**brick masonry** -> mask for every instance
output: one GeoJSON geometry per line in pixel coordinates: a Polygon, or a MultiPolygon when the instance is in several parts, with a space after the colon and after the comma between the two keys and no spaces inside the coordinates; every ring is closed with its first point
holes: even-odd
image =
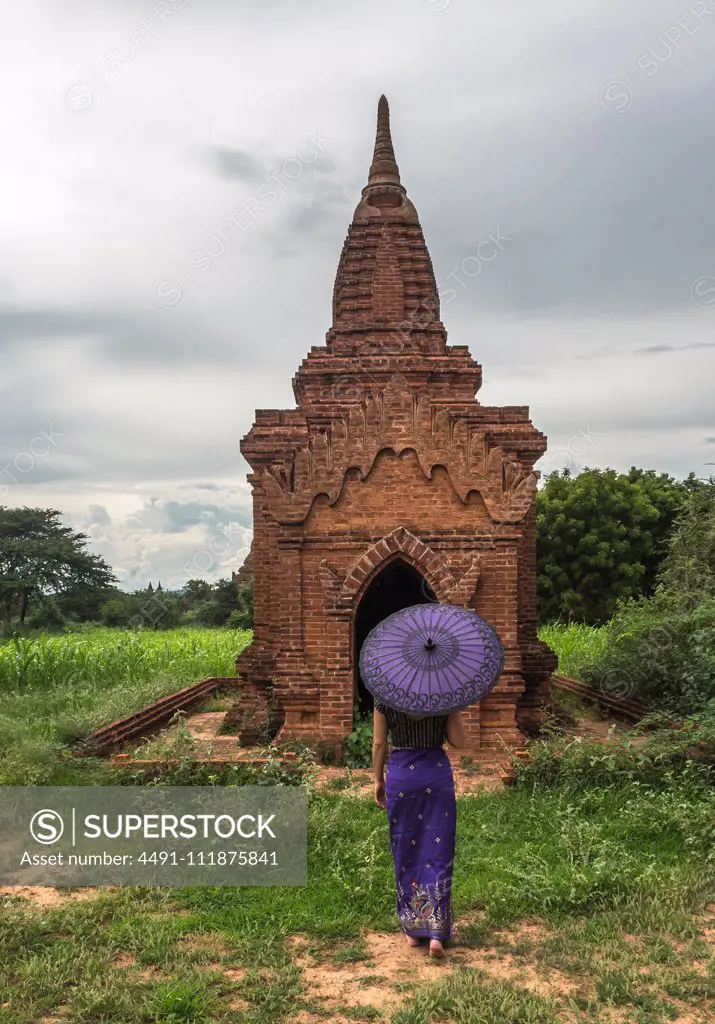
{"type": "Polygon", "coordinates": [[[386,566],[398,559],[417,570],[435,599],[471,607],[496,627],[506,648],[505,670],[498,686],[467,714],[468,746],[474,750],[522,742],[521,727],[536,720],[556,659],[536,634],[536,461],[546,448],[546,437],[531,424],[527,407],[487,407],[475,400],[483,376],[467,347],[448,345],[431,261],[417,213],[402,184],[392,145],[387,100],[380,98],[376,144],[370,174],[344,244],[335,281],[332,324],[324,346],[314,346],[293,379],[295,410],[260,410],[240,447],[249,464],[254,506],[254,537],[251,556],[254,581],[254,641],[236,663],[246,692],[239,704],[244,710],[271,681],[283,739],[332,742],[338,747],[352,730],[356,689],[356,616],[361,602],[386,566]]]}

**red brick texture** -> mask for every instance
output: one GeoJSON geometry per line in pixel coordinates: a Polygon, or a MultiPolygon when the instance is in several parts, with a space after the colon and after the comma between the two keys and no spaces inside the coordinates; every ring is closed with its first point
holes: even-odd
{"type": "Polygon", "coordinates": [[[482,371],[465,346],[449,346],[440,318],[437,285],[418,216],[400,181],[391,141],[387,103],[382,97],[378,111],[378,130],[373,165],[341,254],[334,290],[333,321],[324,346],[314,346],[293,379],[296,410],[260,410],[240,449],[250,464],[254,506],[254,643],[238,659],[239,674],[250,688],[274,680],[283,738],[341,743],[352,730],[355,695],[355,616],[362,597],[388,561],[399,558],[418,570],[437,599],[471,607],[496,627],[506,648],[505,672],[495,691],[467,713],[468,744],[474,750],[521,742],[520,723],[535,719],[555,660],[536,635],[535,462],[546,449],[546,437],[531,424],[527,407],[486,407],[476,400],[482,371]]]}

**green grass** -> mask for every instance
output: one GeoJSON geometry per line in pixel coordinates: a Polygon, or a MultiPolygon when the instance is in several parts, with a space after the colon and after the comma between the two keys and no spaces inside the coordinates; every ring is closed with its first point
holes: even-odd
{"type": "MultiPolygon", "coordinates": [[[[674,999],[708,1012],[715,994],[715,967],[698,935],[696,912],[712,892],[712,864],[689,848],[684,820],[657,794],[616,787],[606,792],[536,792],[518,788],[458,800],[458,854],[455,875],[455,913],[464,923],[465,940],[431,982],[405,985],[400,1005],[381,1017],[396,1024],[432,1024],[437,1021],[540,1024],[570,1020],[606,1024],[610,1007],[627,1008],[634,1022],[666,1024],[674,999]],[[515,979],[489,977],[463,959],[489,946],[500,956],[533,959],[543,972],[557,971],[578,986],[577,994],[538,993],[515,979]],[[543,922],[543,933],[510,938],[509,929],[524,918],[543,922]]],[[[316,795],[310,801],[309,885],[301,888],[249,888],[121,889],[88,901],[66,903],[45,911],[19,900],[8,900],[0,915],[0,1023],[27,1024],[56,1014],[69,1024],[98,1024],[120,1020],[129,1024],[150,1024],[158,1020],[280,1024],[302,1007],[322,1008],[308,987],[288,939],[298,933],[307,936],[314,962],[327,972],[339,970],[371,976],[384,974],[381,961],[368,959],[370,930],[396,931],[392,866],[384,814],[369,799],[316,795]]],[[[348,990],[339,993],[348,1019],[378,1019],[373,1009],[350,1005],[348,990]]],[[[380,987],[395,992],[394,978],[380,987]]]]}
{"type": "MultiPolygon", "coordinates": [[[[235,656],[250,642],[251,632],[226,629],[179,629],[171,631],[144,631],[136,633],[111,629],[98,629],[88,632],[10,641],[0,645],[0,747],[2,758],[38,762],[71,745],[97,727],[124,716],[164,695],[205,677],[235,675],[235,656]]],[[[0,782],[2,778],[2,763],[0,759],[0,782]]]]}
{"type": "MultiPolygon", "coordinates": [[[[16,898],[0,899],[0,1024],[159,1024],[287,1024],[300,1009],[316,1020],[382,1020],[396,1024],[596,1024],[663,1024],[688,1010],[697,1023],[715,1019],[715,959],[699,934],[703,904],[715,893],[714,805],[706,768],[674,761],[666,749],[632,748],[625,739],[608,747],[578,743],[557,757],[543,745],[514,788],[459,799],[454,895],[461,942],[427,980],[404,975],[390,978],[378,958],[371,959],[370,931],[392,932],[397,946],[393,869],[384,814],[370,799],[359,798],[352,776],[338,777],[330,791],[310,795],[308,886],[297,888],[127,888],[46,909],[16,898]],[[400,999],[393,1008],[375,998],[375,1006],[354,1005],[346,986],[335,1003],[324,1003],[306,981],[304,962],[327,972],[346,972],[400,999]],[[535,965],[540,976],[557,978],[548,990],[538,991],[516,971],[523,964],[535,965]],[[300,957],[289,940],[298,934],[308,939],[300,957]],[[517,930],[523,920],[542,924],[539,933],[517,930]],[[505,977],[490,971],[491,962],[503,965],[505,977]]],[[[89,636],[95,647],[71,647],[88,636],[56,638],[69,647],[39,646],[30,664],[8,667],[6,647],[0,647],[0,780],[23,781],[3,766],[36,762],[38,783],[57,752],[74,737],[202,676],[232,674],[235,654],[251,635],[217,629],[134,635],[105,629],[89,636]],[[51,659],[74,658],[78,670],[64,678],[51,659]],[[181,643],[187,643],[188,666],[182,663],[181,643]],[[145,649],[121,645],[144,641],[145,649]]],[[[541,633],[567,661],[559,669],[573,675],[600,639],[599,631],[570,626],[541,633]]],[[[83,766],[88,782],[112,781],[98,765],[83,766]]],[[[187,784],[228,780],[190,775],[169,780],[187,784]]]]}
{"type": "Polygon", "coordinates": [[[454,1024],[544,1024],[556,1024],[557,1018],[553,1001],[522,989],[509,982],[491,980],[484,972],[462,967],[441,982],[423,987],[409,999],[407,1005],[392,1017],[392,1024],[430,1024],[434,1021],[448,1020],[454,1024]]]}
{"type": "MultiPolygon", "coordinates": [[[[458,834],[459,854],[455,869],[455,912],[460,915],[479,908],[487,912],[490,924],[499,925],[526,915],[580,915],[598,911],[656,891],[676,905],[702,892],[712,883],[712,867],[701,848],[692,855],[688,818],[670,794],[652,792],[635,798],[625,790],[581,793],[555,791],[539,793],[520,788],[461,801],[458,834]]],[[[208,910],[237,934],[260,934],[267,919],[276,922],[276,934],[306,931],[336,938],[354,938],[365,927],[394,927],[393,871],[383,813],[368,800],[321,796],[311,800],[309,886],[304,889],[187,889],[180,899],[189,910],[208,910]]]]}
{"type": "Polygon", "coordinates": [[[584,666],[589,663],[598,660],[604,652],[608,640],[607,627],[595,627],[577,623],[569,624],[553,623],[540,628],[539,637],[551,647],[559,659],[557,671],[562,674],[579,679],[584,666]]]}

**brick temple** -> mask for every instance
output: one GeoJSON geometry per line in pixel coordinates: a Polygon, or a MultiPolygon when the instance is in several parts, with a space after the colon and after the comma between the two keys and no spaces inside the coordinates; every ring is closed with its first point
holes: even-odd
{"type": "Polygon", "coordinates": [[[520,727],[534,723],[557,659],[537,637],[536,588],[535,462],[546,450],[546,438],[530,422],[528,406],[490,407],[476,401],[483,373],[465,345],[448,345],[433,267],[416,210],[402,183],[392,144],[387,99],[380,99],[373,161],[342,250],[334,286],[332,323],[323,345],[313,347],[293,378],[296,409],[256,411],[255,423],[240,445],[249,466],[254,508],[254,537],[250,559],[254,583],[254,641],[237,661],[243,695],[231,714],[236,719],[270,688],[280,740],[333,743],[339,749],[353,727],[356,706],[368,712],[372,701],[357,673],[359,651],[368,631],[385,616],[407,605],[433,600],[472,607],[496,628],[506,649],[505,671],[498,685],[480,704],[466,711],[468,744],[472,750],[522,742],[520,727]]]}

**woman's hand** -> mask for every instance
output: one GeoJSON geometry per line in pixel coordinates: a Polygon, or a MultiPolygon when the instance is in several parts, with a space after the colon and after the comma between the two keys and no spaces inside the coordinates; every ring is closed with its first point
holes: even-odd
{"type": "Polygon", "coordinates": [[[374,786],[375,801],[381,808],[386,809],[386,800],[385,785],[384,781],[375,781],[374,786]]]}

